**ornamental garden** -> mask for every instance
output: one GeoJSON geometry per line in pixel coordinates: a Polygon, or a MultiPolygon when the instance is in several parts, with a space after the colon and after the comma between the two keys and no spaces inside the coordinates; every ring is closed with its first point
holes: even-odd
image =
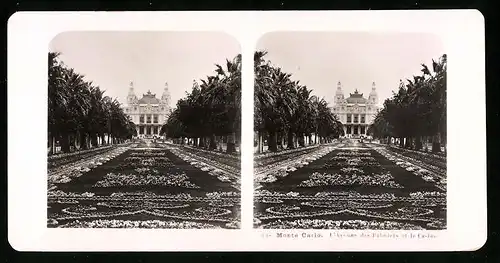
{"type": "Polygon", "coordinates": [[[57,53],[49,53],[49,82],[48,186],[47,226],[57,228],[170,228],[174,229],[195,228],[240,228],[240,167],[239,144],[240,138],[241,56],[237,55],[233,60],[227,60],[225,69],[217,64],[214,76],[209,76],[199,84],[195,83],[185,98],[181,98],[160,131],[165,140],[137,140],[135,125],[123,111],[118,101],[105,95],[104,91],[90,82],[84,81],[84,77],[64,64],[57,53]]]}
{"type": "Polygon", "coordinates": [[[126,228],[134,227],[145,228],[239,228],[240,203],[239,182],[239,161],[234,157],[232,162],[222,154],[217,155],[204,152],[195,152],[195,149],[184,150],[179,146],[169,144],[157,143],[147,146],[143,143],[132,143],[114,147],[104,152],[99,152],[89,157],[49,170],[48,215],[48,227],[63,227],[126,228]],[[218,162],[223,158],[225,162],[218,162]]]}
{"type": "Polygon", "coordinates": [[[268,229],[366,229],[381,230],[392,229],[431,230],[446,229],[446,55],[433,62],[432,70],[422,64],[422,75],[414,77],[405,84],[402,80],[397,91],[385,103],[367,132],[375,140],[357,140],[343,139],[343,131],[337,117],[329,110],[326,102],[317,98],[304,86],[292,80],[292,76],[264,59],[266,52],[255,52],[255,114],[254,194],[254,227],[268,229]],[[264,150],[263,142],[267,143],[268,152],[264,150]]]}

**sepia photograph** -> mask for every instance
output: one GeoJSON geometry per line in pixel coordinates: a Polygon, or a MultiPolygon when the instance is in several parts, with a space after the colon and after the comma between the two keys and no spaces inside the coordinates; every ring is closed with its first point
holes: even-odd
{"type": "Polygon", "coordinates": [[[447,154],[446,97],[447,55],[438,35],[419,33],[362,32],[273,32],[260,37],[254,57],[255,82],[254,87],[254,227],[268,229],[335,229],[358,230],[441,230],[447,228],[446,204],[447,180],[447,154]]]}
{"type": "Polygon", "coordinates": [[[186,229],[240,228],[240,193],[241,53],[238,41],[225,33],[213,32],[189,32],[77,31],[60,33],[50,42],[48,82],[48,128],[47,149],[48,188],[47,227],[52,228],[153,228],[186,229]]]}
{"type": "Polygon", "coordinates": [[[7,205],[8,243],[15,251],[77,252],[134,251],[143,252],[192,251],[459,251],[480,249],[487,239],[487,195],[484,16],[476,10],[327,11],[85,12],[17,12],[9,18],[7,39],[8,149],[7,205]]]}

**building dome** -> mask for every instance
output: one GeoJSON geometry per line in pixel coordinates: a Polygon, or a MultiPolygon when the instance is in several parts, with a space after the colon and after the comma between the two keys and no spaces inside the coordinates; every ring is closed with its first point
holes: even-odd
{"type": "Polygon", "coordinates": [[[160,104],[160,101],[157,97],[156,99],[156,95],[151,93],[149,90],[147,94],[143,94],[143,97],[137,102],[140,104],[160,104]]]}
{"type": "Polygon", "coordinates": [[[354,104],[365,104],[367,103],[367,99],[363,97],[363,95],[362,93],[358,93],[357,89],[354,93],[350,93],[350,96],[346,99],[347,103],[354,104]]]}

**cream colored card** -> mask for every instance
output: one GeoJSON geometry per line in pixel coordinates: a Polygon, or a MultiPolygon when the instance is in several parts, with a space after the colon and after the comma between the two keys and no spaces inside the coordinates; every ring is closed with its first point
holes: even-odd
{"type": "MultiPolygon", "coordinates": [[[[22,12],[14,14],[8,21],[8,240],[14,249],[22,251],[453,251],[478,249],[487,241],[486,172],[485,41],[483,16],[476,10],[422,11],[295,11],[273,12],[22,12]],[[130,116],[138,136],[133,142],[100,149],[97,155],[90,150],[87,158],[69,154],[46,158],[48,153],[67,147],[62,141],[50,141],[47,98],[48,52],[60,52],[59,60],[119,102],[126,115],[130,116]],[[398,148],[393,137],[391,146],[369,136],[369,126],[400,83],[422,73],[422,62],[434,72],[432,60],[440,62],[444,53],[446,58],[446,155],[437,155],[398,148]],[[322,98],[339,119],[342,136],[331,140],[320,136],[294,136],[289,140],[283,131],[272,137],[269,128],[255,128],[254,109],[263,109],[261,104],[254,105],[254,94],[264,91],[254,71],[255,51],[267,51],[259,63],[292,75],[290,79],[306,86],[318,100],[322,98]],[[214,136],[215,150],[205,150],[200,146],[187,146],[161,137],[161,124],[167,121],[180,100],[195,86],[201,87],[216,74],[217,63],[226,71],[215,81],[236,87],[241,84],[241,101],[230,102],[241,106],[241,124],[223,136],[214,136]],[[274,139],[280,145],[278,153],[269,153],[274,139]],[[226,153],[234,140],[236,153],[226,153]],[[60,171],[49,165],[63,162],[60,171]],[[296,150],[285,149],[290,140],[296,150]]],[[[207,85],[201,98],[218,99],[207,85]]],[[[96,144],[110,144],[111,138],[99,137],[96,144]]],[[[69,139],[81,146],[81,139],[69,139]]],[[[202,143],[211,144],[210,135],[202,143]]],[[[92,146],[92,138],[82,140],[92,146]]]]}

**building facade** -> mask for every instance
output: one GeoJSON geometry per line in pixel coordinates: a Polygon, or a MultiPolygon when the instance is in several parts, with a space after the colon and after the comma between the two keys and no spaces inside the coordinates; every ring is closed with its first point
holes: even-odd
{"type": "Polygon", "coordinates": [[[136,125],[137,133],[139,137],[159,135],[161,128],[168,118],[171,112],[170,101],[171,100],[167,82],[166,84],[161,98],[157,98],[155,93],[154,95],[149,91],[139,99],[135,94],[133,83],[131,81],[128,94],[126,106],[124,108],[124,112],[131,118],[132,122],[136,125]]]}
{"type": "Polygon", "coordinates": [[[341,83],[338,82],[334,101],[334,105],[332,109],[333,113],[337,115],[340,121],[343,125],[343,129],[346,137],[351,138],[361,137],[367,135],[368,128],[373,122],[379,109],[378,104],[378,96],[376,90],[375,82],[372,83],[372,88],[368,98],[365,98],[362,93],[358,93],[357,88],[354,93],[350,93],[349,97],[345,98],[341,83]]]}

